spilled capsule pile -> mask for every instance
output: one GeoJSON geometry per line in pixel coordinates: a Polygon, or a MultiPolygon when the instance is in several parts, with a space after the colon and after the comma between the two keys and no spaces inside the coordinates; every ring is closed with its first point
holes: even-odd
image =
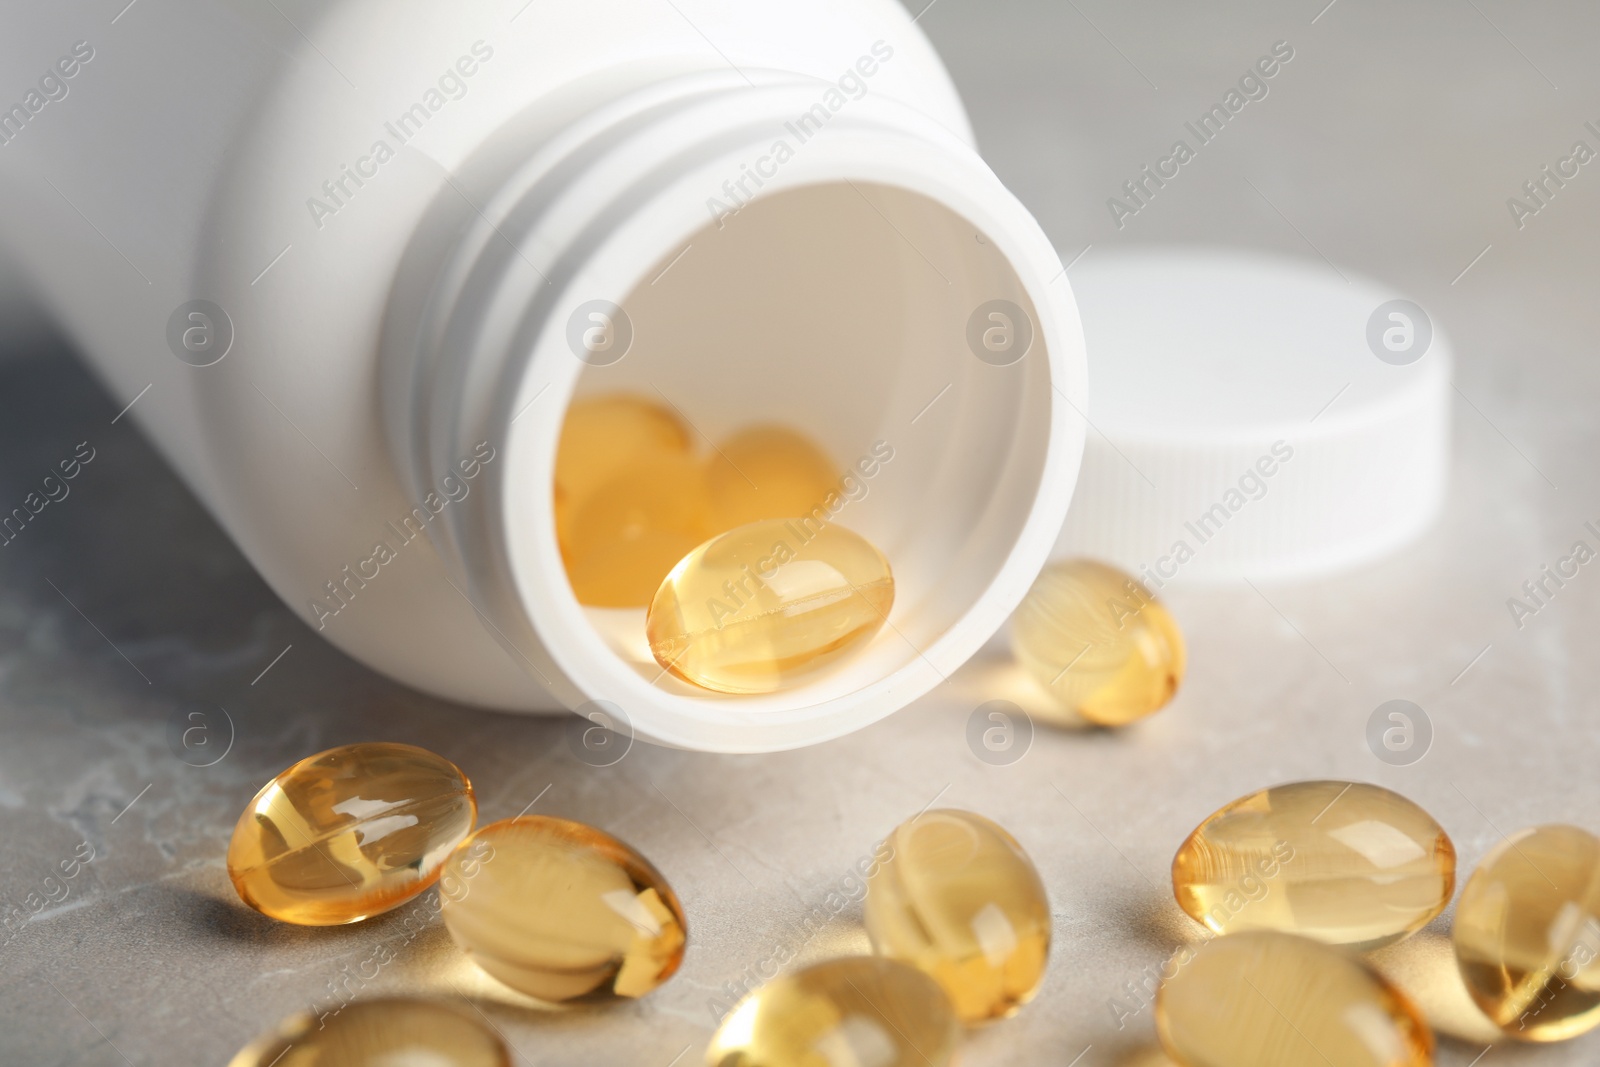
{"type": "MultiPolygon", "coordinates": [[[[359,921],[398,906],[438,882],[443,924],[468,958],[503,985],[545,1003],[631,999],[651,993],[679,968],[688,937],[679,900],[660,872],[631,847],[595,828],[557,818],[523,815],[473,830],[477,810],[471,784],[453,763],[425,750],[393,743],[365,743],[333,749],[293,764],[261,789],[239,820],[228,851],[228,872],[242,901],[271,918],[304,925],[332,925],[359,921]]],[[[229,1067],[394,1067],[409,1063],[435,1067],[509,1067],[511,1058],[499,1036],[470,1015],[432,1001],[400,998],[342,1001],[334,1011],[293,1016],[236,1055],[229,1067]]]]}
{"type": "MultiPolygon", "coordinates": [[[[1347,952],[1390,944],[1414,933],[1442,913],[1453,893],[1456,850],[1440,826],[1416,804],[1386,789],[1361,783],[1314,781],[1275,787],[1233,802],[1202,823],[1180,849],[1173,863],[1174,892],[1183,910],[1223,936],[1202,946],[1162,987],[1157,1001],[1158,1029],[1166,1051],[1187,1067],[1295,1063],[1287,1048],[1311,1043],[1333,1064],[1429,1064],[1432,1042],[1421,1016],[1407,1000],[1347,952]],[[1271,981],[1293,996],[1260,996],[1271,981]]],[[[1600,1025],[1600,838],[1573,826],[1543,826],[1515,833],[1489,852],[1466,883],[1453,917],[1452,944],[1462,984],[1485,1017],[1512,1039],[1534,1042],[1569,1040],[1600,1025]]]]}
{"type": "MultiPolygon", "coordinates": [[[[680,969],[688,939],[683,909],[664,876],[636,850],[594,827],[527,814],[477,829],[473,786],[453,763],[413,746],[379,743],[336,748],[296,763],[263,787],[240,818],[228,850],[228,871],[242,901],[274,919],[311,926],[355,922],[393,908],[438,882],[442,920],[466,958],[505,986],[544,1003],[629,1001],[652,993],[680,969]]],[[[1176,903],[1207,932],[1199,945],[1180,947],[1154,995],[1153,1025],[1164,1052],[1182,1067],[1427,1067],[1435,1041],[1419,1009],[1358,954],[1408,937],[1440,916],[1454,891],[1456,850],[1440,825],[1417,804],[1385,788],[1356,782],[1306,780],[1241,796],[1203,820],[1180,846],[1171,865],[1176,903]]],[[[999,825],[971,811],[935,808],[906,821],[884,840],[861,907],[873,955],[826,960],[779,975],[741,1000],[721,1022],[705,1055],[708,1067],[941,1067],[953,1063],[963,1029],[1015,1015],[1044,984],[1054,925],[1046,885],[1022,845],[999,825]]],[[[683,626],[652,631],[688,681],[730,692],[763,692],[803,678],[877,628],[852,596],[888,610],[893,586],[873,546],[834,526],[813,538],[837,575],[803,567],[768,590],[772,547],[785,537],[783,520],[759,519],[697,546],[654,594],[683,626]],[[689,602],[721,596],[727,629],[748,605],[757,638],[697,643],[689,602]],[[759,629],[772,610],[787,610],[834,641],[785,646],[789,632],[759,629]],[[719,589],[686,582],[700,572],[723,578],[719,589]],[[741,649],[765,648],[753,661],[741,649]]],[[[1575,826],[1543,826],[1517,833],[1489,852],[1464,886],[1451,933],[1460,977],[1473,1002],[1510,1038],[1538,1043],[1569,1039],[1600,1025],[1600,838],[1575,826]]],[[[442,1067],[496,1067],[511,1062],[502,1039],[465,1012],[430,1001],[374,999],[347,1003],[320,1018],[298,1015],[240,1052],[229,1067],[426,1064],[442,1067]]],[[[1171,695],[1183,668],[1177,627],[1110,573],[1094,578],[1126,595],[1124,627],[1171,627],[1171,635],[1113,636],[1097,619],[1068,626],[1063,611],[1100,609],[1048,586],[1052,636],[1084,635],[1131,658],[1060,707],[1110,726],[1171,695]],[[1168,680],[1149,685],[1151,664],[1168,680]]],[[[784,564],[817,561],[798,550],[784,564]]]]}

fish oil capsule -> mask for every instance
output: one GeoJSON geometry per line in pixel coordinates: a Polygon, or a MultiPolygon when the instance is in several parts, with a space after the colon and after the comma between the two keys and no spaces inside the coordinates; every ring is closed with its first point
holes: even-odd
{"type": "Polygon", "coordinates": [[[1482,1011],[1511,1037],[1538,1042],[1560,1041],[1580,1035],[1600,1024],[1600,838],[1573,826],[1551,825],[1520,831],[1491,850],[1467,882],[1454,914],[1453,939],[1458,966],[1469,993],[1482,1011]]]}
{"type": "Polygon", "coordinates": [[[723,531],[765,519],[788,518],[810,514],[830,492],[838,491],[839,470],[815,443],[795,430],[775,425],[760,425],[743,429],[718,445],[706,464],[714,530],[723,531]]]}
{"type": "Polygon", "coordinates": [[[1013,648],[1020,663],[1050,695],[1063,719],[1105,726],[1121,726],[1153,713],[1170,701],[1184,675],[1186,656],[1182,633],[1166,609],[1134,577],[1104,564],[1082,559],[1056,562],[1045,568],[1021,604],[1013,620],[1013,648]]]}
{"type": "Polygon", "coordinates": [[[1258,931],[1220,937],[1197,947],[1157,992],[1155,1014],[1158,1037],[1169,1055],[1187,1067],[1306,1067],[1326,1064],[1341,1067],[1429,1067],[1432,1063],[1433,1037],[1422,1017],[1406,997],[1355,957],[1338,948],[1308,939],[1278,932],[1258,931]]]}
{"type": "Polygon", "coordinates": [[[1397,941],[1422,928],[1447,906],[1454,889],[1455,851],[1449,838],[1433,818],[1407,798],[1375,785],[1335,781],[1309,781],[1278,786],[1235,800],[1206,819],[1181,846],[1172,862],[1173,891],[1182,910],[1220,934],[1263,929],[1299,934],[1329,943],[1367,949],[1397,941]]]}
{"type": "Polygon", "coordinates": [[[574,549],[572,524],[591,495],[638,464],[650,458],[667,457],[693,461],[693,452],[688,429],[673,410],[646,397],[620,393],[573,400],[563,420],[555,461],[553,499],[558,539],[564,558],[570,562],[574,549]]]}
{"type": "Polygon", "coordinates": [[[878,957],[848,957],[824,961],[767,983],[743,1000],[724,1018],[705,1055],[708,1067],[945,1067],[953,1063],[958,1034],[958,1021],[942,989],[928,976],[904,963],[878,957]]]}
{"type": "Polygon", "coordinates": [[[575,400],[569,405],[562,424],[555,463],[554,490],[558,507],[574,506],[644,455],[687,455],[691,452],[689,431],[673,410],[648,398],[627,394],[607,394],[575,400]]]}
{"type": "Polygon", "coordinates": [[[227,852],[228,873],[242,901],[272,918],[303,925],[323,926],[356,922],[398,906],[432,885],[451,850],[471,833],[476,817],[475,795],[468,779],[453,763],[424,749],[396,743],[362,743],[332,749],[294,763],[260,790],[237,821],[227,852]]]}
{"type": "Polygon", "coordinates": [[[511,1067],[512,1059],[502,1039],[484,1023],[462,1011],[426,999],[384,998],[348,1003],[339,1010],[319,1016],[305,1012],[289,1018],[272,1033],[242,1049],[229,1063],[229,1067],[404,1067],[511,1067]]]}
{"type": "Polygon", "coordinates": [[[959,1018],[970,1025],[1011,1016],[1034,995],[1043,976],[1051,939],[1051,915],[1046,890],[1031,860],[1012,836],[994,822],[971,812],[939,809],[926,812],[898,826],[890,837],[891,855],[871,878],[863,906],[865,926],[877,953],[904,960],[933,977],[947,993],[959,1018]]]}
{"type": "Polygon", "coordinates": [[[441,912],[450,935],[482,969],[514,989],[548,1003],[581,998],[640,998],[666,981],[679,968],[686,942],[686,925],[679,901],[661,874],[631,847],[596,829],[556,817],[523,816],[486,825],[450,855],[442,881],[441,912]]]}
{"type": "Polygon", "coordinates": [[[805,519],[771,520],[746,525],[703,543],[674,567],[652,601],[647,620],[647,634],[653,655],[664,668],[693,684],[722,693],[768,693],[807,680],[850,650],[864,644],[885,623],[894,598],[894,582],[888,562],[866,539],[838,526],[805,519]]]}
{"type": "Polygon", "coordinates": [[[661,454],[637,457],[627,469],[587,495],[570,518],[566,546],[567,573],[579,603],[602,607],[645,607],[674,565],[710,535],[708,504],[702,466],[688,455],[661,454]]]}

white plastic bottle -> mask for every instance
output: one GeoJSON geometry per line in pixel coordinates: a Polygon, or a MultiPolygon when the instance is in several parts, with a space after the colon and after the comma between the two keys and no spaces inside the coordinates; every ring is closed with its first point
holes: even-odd
{"type": "Polygon", "coordinates": [[[121,8],[82,0],[12,3],[0,45],[0,238],[102,377],[270,583],[313,628],[357,659],[423,690],[464,702],[523,711],[612,704],[646,737],[705,750],[767,750],[815,742],[874,721],[937,685],[988,638],[1024,594],[1060,530],[1082,452],[1085,379],[1081,331],[1061,264],[1036,224],[976,155],[955,91],[922,34],[894,0],[813,0],[779,5],[717,0],[154,0],[121,8]],[[730,698],[695,690],[662,673],[643,644],[643,613],[584,610],[567,587],[553,531],[550,477],[562,413],[572,396],[614,389],[664,398],[711,440],[749,421],[779,420],[812,433],[841,463],[841,489],[828,508],[892,559],[899,591],[890,622],[862,653],[810,685],[763,697],[730,698]]]}

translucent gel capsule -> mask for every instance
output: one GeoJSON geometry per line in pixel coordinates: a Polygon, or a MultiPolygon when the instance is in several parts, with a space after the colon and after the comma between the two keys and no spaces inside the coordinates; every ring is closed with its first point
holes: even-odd
{"type": "Polygon", "coordinates": [[[567,573],[578,601],[586,605],[608,607],[646,607],[672,567],[710,535],[708,503],[702,466],[688,455],[661,454],[637,457],[625,470],[588,494],[570,517],[566,546],[567,573]]]}
{"type": "Polygon", "coordinates": [[[1053,697],[1064,717],[1106,726],[1121,726],[1158,711],[1174,696],[1185,670],[1185,646],[1180,630],[1168,612],[1133,577],[1111,567],[1088,560],[1070,560],[1051,564],[1041,573],[1013,619],[1013,648],[1020,663],[1053,697]]]}
{"type": "Polygon", "coordinates": [[[1455,850],[1439,824],[1409,799],[1375,785],[1334,781],[1309,781],[1274,787],[1236,800],[1206,819],[1179,848],[1172,865],[1174,891],[1180,908],[1219,934],[1262,929],[1301,934],[1325,942],[1367,949],[1397,941],[1422,928],[1448,905],[1454,889],[1455,850]]]}
{"type": "Polygon", "coordinates": [[[958,1016],[970,1025],[1010,1016],[1032,997],[1043,977],[1051,939],[1051,913],[1045,888],[1029,857],[1006,831],[988,819],[964,810],[931,810],[897,827],[888,841],[893,853],[870,880],[863,907],[865,926],[877,953],[906,961],[933,977],[947,993],[958,1016]]]}
{"type": "Polygon", "coordinates": [[[421,748],[396,743],[362,743],[329,750],[294,764],[261,789],[237,821],[226,856],[229,875],[243,902],[273,918],[303,925],[323,926],[355,922],[398,906],[432,885],[451,850],[471,833],[476,817],[476,801],[470,782],[455,764],[421,748]]]}
{"type": "Polygon", "coordinates": [[[959,1023],[944,993],[929,977],[904,963],[877,957],[847,957],[823,962],[766,983],[737,1005],[724,1019],[707,1050],[707,1067],[947,1067],[954,1062],[959,1023]]]}
{"type": "Polygon", "coordinates": [[[628,394],[610,394],[573,400],[565,415],[558,443],[554,481],[557,508],[576,505],[643,455],[689,455],[691,442],[688,431],[673,409],[647,398],[628,394]]]}
{"type": "Polygon", "coordinates": [[[1198,947],[1157,992],[1155,1013],[1158,1037],[1169,1055],[1187,1067],[1425,1067],[1432,1064],[1433,1036],[1417,1010],[1402,994],[1356,958],[1337,948],[1289,934],[1260,931],[1223,936],[1198,947]]]}
{"type": "Polygon", "coordinates": [[[573,401],[562,425],[555,466],[554,503],[558,541],[581,602],[603,606],[644,606],[673,562],[709,533],[704,475],[693,455],[688,429],[672,408],[645,397],[627,394],[609,394],[573,401]],[[587,508],[592,498],[604,489],[609,499],[594,509],[587,508]],[[682,530],[684,511],[691,512],[688,535],[682,530]],[[633,572],[641,570],[651,577],[640,580],[633,572]],[[656,561],[664,557],[667,561],[657,569],[656,561]],[[642,593],[629,591],[647,585],[642,593]],[[645,475],[640,467],[654,468],[645,475]]]}
{"type": "Polygon", "coordinates": [[[885,623],[894,598],[894,582],[888,562],[867,540],[836,525],[798,519],[751,523],[705,542],[675,566],[650,603],[646,632],[655,660],[678,677],[705,688],[728,693],[765,693],[803,682],[870,638],[885,623]]]}
{"type": "Polygon", "coordinates": [[[796,431],[781,426],[759,425],[742,430],[720,443],[706,463],[714,529],[721,531],[765,519],[785,518],[809,514],[829,493],[837,490],[840,475],[837,468],[814,442],[796,431]]]}
{"type": "Polygon", "coordinates": [[[488,973],[518,991],[550,1003],[580,998],[639,998],[661,985],[678,969],[686,944],[686,925],[679,901],[660,873],[632,848],[597,829],[555,817],[524,816],[484,826],[453,853],[446,865],[440,903],[444,922],[454,940],[488,973]]]}
{"type": "Polygon", "coordinates": [[[1494,848],[1468,880],[1456,908],[1453,929],[1454,948],[1463,981],[1478,1007],[1510,1036],[1529,1041],[1562,1041],[1600,1025],[1600,839],[1576,827],[1553,825],[1520,831],[1494,848]]]}
{"type": "Polygon", "coordinates": [[[484,1023],[467,1012],[425,999],[386,998],[352,1002],[321,1017],[307,1013],[291,1016],[272,1033],[247,1046],[234,1056],[227,1067],[511,1067],[512,1059],[502,1039],[484,1023]]]}

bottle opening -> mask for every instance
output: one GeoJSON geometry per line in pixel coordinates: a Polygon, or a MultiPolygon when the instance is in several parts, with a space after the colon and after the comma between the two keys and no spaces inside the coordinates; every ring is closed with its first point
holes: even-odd
{"type": "Polygon", "coordinates": [[[772,192],[709,224],[651,264],[618,307],[591,321],[600,330],[568,399],[624,393],[666,406],[682,418],[702,458],[739,429],[762,423],[792,427],[822,446],[837,472],[806,518],[836,523],[870,540],[891,561],[897,594],[887,622],[870,643],[806,684],[762,696],[727,696],[696,687],[665,672],[648,650],[644,608],[582,607],[564,577],[552,508],[553,462],[544,468],[545,507],[530,498],[525,521],[539,526],[513,537],[534,543],[554,625],[537,628],[556,653],[575,653],[566,669],[604,683],[582,682],[595,698],[616,703],[648,734],[663,734],[660,724],[637,721],[640,704],[671,708],[713,726],[743,719],[797,727],[905,671],[948,673],[928,654],[964,622],[996,583],[1037,503],[1046,469],[1053,405],[1049,352],[1037,309],[1005,253],[971,222],[924,194],[890,184],[841,180],[772,192]]]}

